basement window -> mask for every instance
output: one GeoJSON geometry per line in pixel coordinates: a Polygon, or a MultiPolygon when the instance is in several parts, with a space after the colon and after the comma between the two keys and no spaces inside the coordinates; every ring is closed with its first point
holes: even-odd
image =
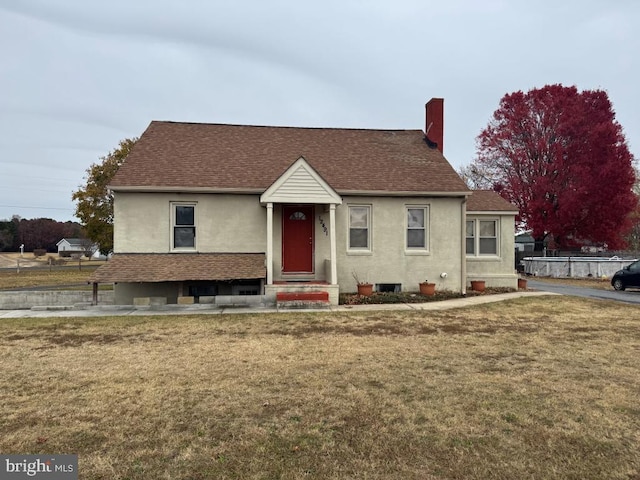
{"type": "Polygon", "coordinates": [[[375,285],[375,291],[381,293],[400,293],[401,291],[401,284],[397,283],[381,283],[375,285]]]}

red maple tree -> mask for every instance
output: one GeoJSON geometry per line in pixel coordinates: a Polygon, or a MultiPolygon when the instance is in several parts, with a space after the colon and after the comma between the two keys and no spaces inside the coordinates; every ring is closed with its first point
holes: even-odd
{"type": "Polygon", "coordinates": [[[470,168],[483,172],[484,181],[489,178],[494,189],[519,208],[521,225],[531,230],[537,242],[551,237],[558,246],[569,247],[587,241],[597,244],[606,244],[611,248],[624,247],[624,236],[631,226],[629,214],[636,208],[637,200],[631,189],[634,183],[633,159],[606,92],[601,90],[586,90],[579,92],[575,86],[549,85],[526,93],[519,91],[504,96],[488,125],[477,138],[477,156],[470,168]]]}

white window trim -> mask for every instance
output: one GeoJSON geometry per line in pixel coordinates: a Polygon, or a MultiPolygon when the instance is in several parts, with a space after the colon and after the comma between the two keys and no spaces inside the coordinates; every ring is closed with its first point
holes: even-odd
{"type": "Polygon", "coordinates": [[[404,210],[404,247],[405,255],[426,255],[430,254],[430,205],[426,204],[417,205],[415,204],[406,204],[404,210]],[[425,235],[425,243],[424,247],[408,247],[408,232],[409,228],[408,223],[408,209],[423,209],[425,213],[424,223],[425,235]]]}
{"type": "Polygon", "coordinates": [[[173,202],[170,202],[170,214],[171,218],[169,239],[170,243],[170,252],[193,252],[197,251],[198,239],[198,213],[197,202],[193,201],[177,201],[173,202]],[[194,247],[174,247],[174,229],[176,226],[176,206],[190,206],[194,208],[194,224],[195,230],[194,247]]]}
{"type": "MultiPolygon", "coordinates": [[[[466,252],[466,256],[471,259],[483,259],[494,260],[500,258],[501,244],[501,229],[500,218],[497,217],[467,216],[465,223],[469,221],[474,221],[474,253],[470,254],[466,252]],[[480,221],[492,221],[495,223],[496,233],[496,253],[482,254],[480,252],[480,221]]],[[[465,246],[466,244],[466,237],[465,235],[465,246]]]]}
{"type": "Polygon", "coordinates": [[[373,252],[373,248],[372,244],[373,238],[372,232],[373,228],[373,206],[370,204],[347,204],[347,213],[346,224],[347,222],[346,249],[348,255],[371,255],[373,252]],[[368,208],[368,225],[367,229],[368,237],[367,241],[368,247],[366,248],[360,247],[352,248],[350,245],[350,235],[351,225],[350,220],[351,216],[350,212],[351,208],[368,208]]]}

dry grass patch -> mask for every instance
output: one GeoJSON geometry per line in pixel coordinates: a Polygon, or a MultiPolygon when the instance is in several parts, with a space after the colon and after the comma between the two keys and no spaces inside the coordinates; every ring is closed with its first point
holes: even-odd
{"type": "MultiPolygon", "coordinates": [[[[0,270],[0,290],[14,289],[19,288],[64,286],[72,284],[86,284],[88,277],[99,267],[96,264],[88,265],[83,264],[80,270],[77,266],[54,267],[21,268],[19,272],[15,269],[0,270]]],[[[88,285],[86,288],[92,288],[88,285]]]]}
{"type": "Polygon", "coordinates": [[[82,319],[14,319],[0,322],[0,357],[4,371],[0,381],[0,451],[7,453],[78,453],[82,479],[291,479],[304,478],[431,479],[638,479],[640,474],[640,377],[640,307],[543,296],[444,312],[307,313],[82,319]]]}

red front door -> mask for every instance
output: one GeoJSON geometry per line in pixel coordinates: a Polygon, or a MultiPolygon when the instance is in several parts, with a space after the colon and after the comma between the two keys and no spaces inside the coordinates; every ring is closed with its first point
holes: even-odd
{"type": "Polygon", "coordinates": [[[313,246],[314,237],[313,206],[296,206],[284,205],[282,213],[282,271],[285,273],[313,273],[313,246]]]}

